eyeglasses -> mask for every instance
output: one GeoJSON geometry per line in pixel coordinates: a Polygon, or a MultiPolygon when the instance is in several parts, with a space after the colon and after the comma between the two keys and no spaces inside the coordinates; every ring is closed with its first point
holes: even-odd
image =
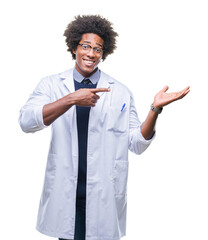
{"type": "Polygon", "coordinates": [[[87,44],[77,44],[81,46],[83,51],[88,52],[92,49],[93,49],[94,53],[98,54],[102,54],[103,50],[102,48],[97,47],[93,47],[87,44]]]}

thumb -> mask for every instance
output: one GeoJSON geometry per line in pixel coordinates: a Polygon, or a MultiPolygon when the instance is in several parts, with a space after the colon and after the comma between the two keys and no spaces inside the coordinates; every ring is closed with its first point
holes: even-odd
{"type": "Polygon", "coordinates": [[[160,91],[165,92],[166,92],[169,88],[167,85],[160,91]]]}

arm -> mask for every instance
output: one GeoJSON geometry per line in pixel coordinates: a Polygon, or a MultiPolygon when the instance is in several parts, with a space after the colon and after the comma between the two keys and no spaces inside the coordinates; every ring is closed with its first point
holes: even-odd
{"type": "MultiPolygon", "coordinates": [[[[168,86],[165,86],[162,90],[155,95],[153,105],[155,107],[158,109],[160,109],[169,104],[180,99],[181,99],[189,93],[190,89],[190,87],[186,87],[186,88],[179,92],[171,93],[166,93],[168,89],[168,86]]],[[[150,110],[146,119],[142,125],[141,132],[144,138],[148,140],[152,138],[155,132],[155,127],[156,121],[158,117],[158,114],[152,110],[150,110]]]]}
{"type": "Polygon", "coordinates": [[[110,90],[106,88],[98,88],[96,89],[80,89],[72,93],[71,93],[56,101],[55,102],[44,105],[43,110],[43,120],[45,125],[49,125],[68,110],[70,108],[74,105],[83,106],[91,106],[91,107],[95,106],[97,101],[100,97],[95,93],[102,92],[109,92],[110,90]]]}
{"type": "Polygon", "coordinates": [[[37,87],[31,95],[26,104],[22,107],[20,111],[19,122],[21,127],[23,131],[27,133],[31,132],[35,132],[43,129],[49,125],[68,110],[70,108],[74,105],[85,106],[95,106],[97,101],[100,97],[95,93],[102,92],[107,92],[111,90],[105,88],[87,89],[81,89],[65,96],[56,101],[51,103],[50,96],[50,91],[47,84],[42,80],[37,87]]]}
{"type": "Polygon", "coordinates": [[[136,154],[141,154],[148,148],[151,143],[153,139],[148,140],[144,138],[141,132],[142,125],[138,117],[136,109],[134,102],[133,96],[131,94],[130,106],[129,125],[129,150],[136,154]]]}

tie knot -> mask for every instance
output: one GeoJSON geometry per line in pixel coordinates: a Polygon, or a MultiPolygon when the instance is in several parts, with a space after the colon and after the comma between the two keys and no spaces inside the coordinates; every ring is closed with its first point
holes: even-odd
{"type": "Polygon", "coordinates": [[[92,83],[90,79],[83,79],[81,83],[88,85],[91,85],[92,83]]]}

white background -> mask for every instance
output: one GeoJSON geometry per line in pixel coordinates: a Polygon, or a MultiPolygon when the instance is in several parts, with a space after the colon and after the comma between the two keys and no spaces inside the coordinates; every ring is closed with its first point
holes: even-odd
{"type": "Polygon", "coordinates": [[[114,23],[114,28],[119,34],[117,50],[100,65],[101,69],[128,86],[134,94],[140,120],[144,121],[154,96],[164,85],[169,85],[171,91],[178,91],[190,84],[192,90],[184,99],[165,107],[157,122],[157,137],[148,150],[141,156],[130,154],[130,164],[128,188],[127,236],[123,239],[130,240],[135,239],[143,240],[158,239],[163,240],[208,239],[208,172],[207,135],[208,109],[207,105],[208,57],[208,12],[207,1],[179,0],[170,1],[166,0],[124,1],[93,1],[39,0],[35,1],[23,0],[16,1],[8,0],[0,3],[0,19],[1,39],[0,49],[1,67],[0,122],[1,153],[0,184],[0,239],[42,240],[53,239],[38,233],[35,229],[37,213],[42,186],[50,137],[50,128],[34,134],[26,134],[22,132],[18,124],[19,110],[42,77],[63,71],[74,66],[71,56],[66,50],[63,33],[68,23],[78,14],[100,14],[114,23]]]}

